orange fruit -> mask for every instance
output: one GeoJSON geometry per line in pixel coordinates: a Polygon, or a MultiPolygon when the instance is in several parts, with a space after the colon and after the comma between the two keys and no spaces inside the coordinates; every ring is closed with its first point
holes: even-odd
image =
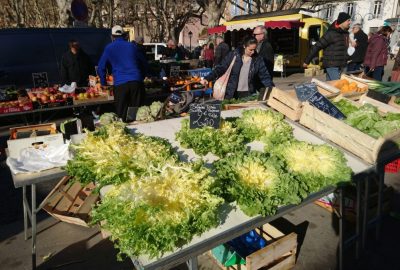
{"type": "Polygon", "coordinates": [[[350,90],[348,85],[344,85],[341,89],[342,94],[343,93],[346,93],[350,91],[348,90],[350,90]]]}

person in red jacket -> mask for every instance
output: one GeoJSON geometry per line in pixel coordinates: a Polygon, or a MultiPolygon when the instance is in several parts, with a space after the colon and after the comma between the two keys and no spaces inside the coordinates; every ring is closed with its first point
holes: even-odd
{"type": "Polygon", "coordinates": [[[383,26],[380,30],[369,39],[368,44],[366,55],[364,60],[365,72],[366,75],[375,79],[376,80],[381,81],[383,75],[384,67],[387,63],[388,57],[388,41],[390,36],[393,31],[391,27],[387,26],[383,26]]]}

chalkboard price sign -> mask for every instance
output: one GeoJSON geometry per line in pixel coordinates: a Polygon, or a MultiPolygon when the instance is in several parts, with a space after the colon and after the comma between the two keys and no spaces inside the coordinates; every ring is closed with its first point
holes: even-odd
{"type": "Polygon", "coordinates": [[[308,100],[310,104],[333,117],[337,118],[337,119],[341,120],[345,118],[345,115],[334,105],[325,97],[320,93],[319,92],[315,92],[308,100]]]}
{"type": "Polygon", "coordinates": [[[295,91],[298,99],[303,102],[308,100],[315,92],[318,92],[318,89],[315,83],[309,83],[305,84],[295,85],[295,91]]]}
{"type": "Polygon", "coordinates": [[[215,104],[191,104],[190,107],[190,128],[192,129],[197,128],[201,128],[207,126],[214,127],[212,128],[218,129],[220,128],[221,114],[221,106],[220,102],[215,104]]]}
{"type": "Polygon", "coordinates": [[[43,72],[39,73],[32,73],[33,83],[33,84],[35,88],[40,87],[47,87],[49,86],[48,81],[47,72],[43,72]]]}

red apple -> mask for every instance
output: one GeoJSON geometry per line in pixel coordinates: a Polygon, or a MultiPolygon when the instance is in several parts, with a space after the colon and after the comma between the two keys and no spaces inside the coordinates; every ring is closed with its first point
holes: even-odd
{"type": "Polygon", "coordinates": [[[45,95],[43,95],[41,96],[41,100],[43,103],[47,103],[48,99],[49,98],[45,95]]]}
{"type": "Polygon", "coordinates": [[[36,98],[35,96],[31,98],[32,103],[33,102],[36,102],[37,100],[37,96],[36,98]]]}

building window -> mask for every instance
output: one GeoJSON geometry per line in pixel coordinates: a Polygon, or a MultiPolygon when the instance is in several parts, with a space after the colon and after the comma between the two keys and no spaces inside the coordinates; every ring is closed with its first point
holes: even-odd
{"type": "Polygon", "coordinates": [[[380,17],[382,14],[382,1],[375,1],[374,4],[374,8],[373,13],[375,17],[380,17]]]}
{"type": "Polygon", "coordinates": [[[347,10],[346,12],[352,17],[353,17],[354,9],[354,3],[347,3],[346,10],[347,10]]]}
{"type": "Polygon", "coordinates": [[[328,5],[326,11],[326,19],[329,20],[332,18],[333,12],[333,5],[328,5]]]}

